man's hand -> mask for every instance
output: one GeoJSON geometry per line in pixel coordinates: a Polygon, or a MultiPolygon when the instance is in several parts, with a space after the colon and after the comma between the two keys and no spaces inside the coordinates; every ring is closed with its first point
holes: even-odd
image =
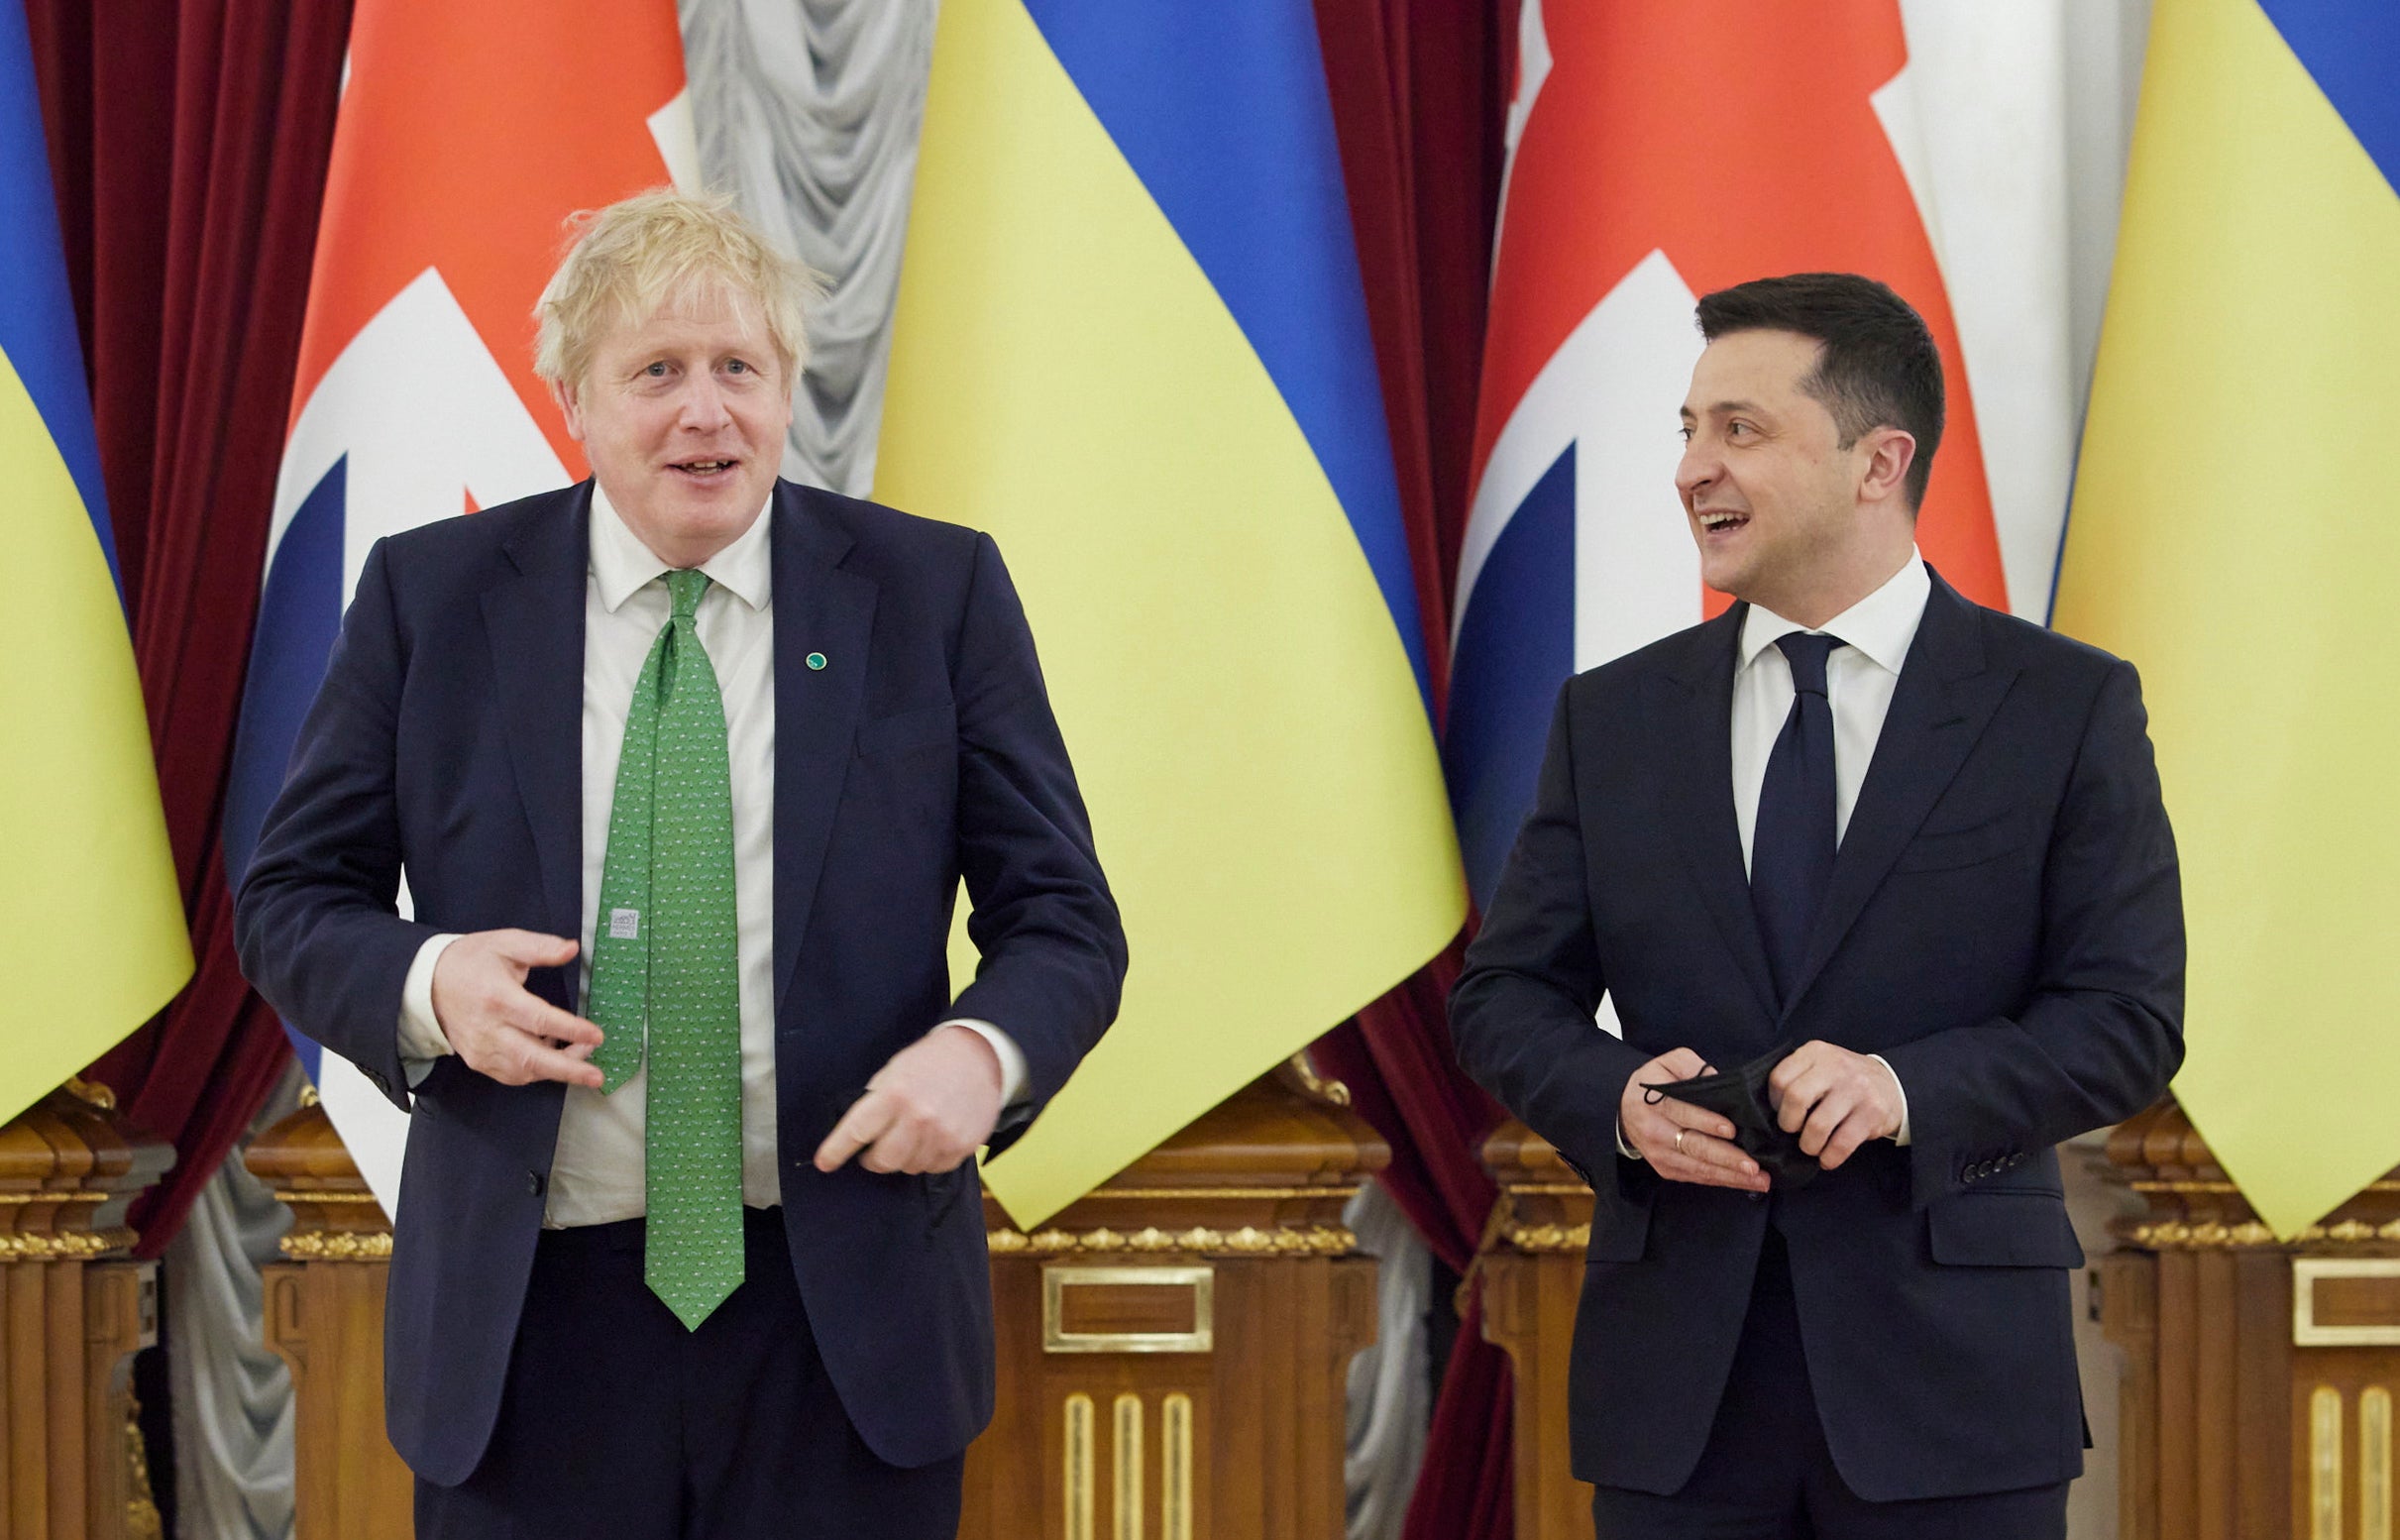
{"type": "Polygon", "coordinates": [[[1836,1169],[1867,1141],[1899,1134],[1904,1106],[1896,1076],[1877,1059],[1819,1041],[1810,1041],[1781,1061],[1769,1075],[1769,1098],[1783,1130],[1799,1134],[1801,1152],[1817,1158],[1823,1169],[1836,1169]]]}
{"type": "Polygon", "coordinates": [[[445,947],[435,965],[432,988],[435,1019],[457,1054],[472,1068],[504,1084],[517,1085],[547,1079],[599,1089],[604,1080],[600,1069],[587,1061],[604,1036],[597,1025],[551,1005],[525,990],[522,983],[532,966],[564,966],[579,954],[576,940],[514,929],[466,934],[445,947]]]}
{"type": "Polygon", "coordinates": [[[1624,1139],[1666,1179],[1758,1192],[1769,1190],[1769,1178],[1732,1141],[1733,1125],[1722,1116],[1670,1097],[1651,1101],[1644,1085],[1693,1078],[1711,1071],[1694,1050],[1679,1048],[1649,1061],[1634,1072],[1620,1097],[1619,1126],[1624,1139]]]}
{"type": "Polygon", "coordinates": [[[954,1024],[926,1037],[899,1052],[880,1071],[817,1151],[814,1162],[820,1171],[835,1171],[855,1155],[869,1171],[923,1173],[951,1171],[990,1138],[1002,1110],[1002,1069],[997,1051],[979,1033],[954,1024]]]}

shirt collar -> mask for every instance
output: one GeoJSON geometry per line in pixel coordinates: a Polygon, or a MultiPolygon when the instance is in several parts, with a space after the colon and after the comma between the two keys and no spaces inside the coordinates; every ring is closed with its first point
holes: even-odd
{"type": "MultiPolygon", "coordinates": [[[[1833,635],[1897,677],[1917,628],[1930,593],[1930,579],[1920,554],[1912,547],[1909,561],[1882,586],[1815,630],[1833,635]]],[[[1741,639],[1741,667],[1745,669],[1765,650],[1786,634],[1809,629],[1754,604],[1747,609],[1741,639]]]]}
{"type": "MultiPolygon", "coordinates": [[[[670,570],[624,522],[596,478],[594,482],[590,541],[590,567],[605,608],[613,614],[635,592],[670,570]]],[[[742,535],[702,565],[700,570],[755,611],[765,608],[770,595],[771,553],[769,542],[773,495],[771,492],[766,505],[742,535]]]]}

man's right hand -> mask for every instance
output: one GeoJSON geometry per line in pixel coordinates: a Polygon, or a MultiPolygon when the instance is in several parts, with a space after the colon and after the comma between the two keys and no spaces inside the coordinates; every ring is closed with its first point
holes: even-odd
{"type": "Polygon", "coordinates": [[[548,1079],[599,1089],[604,1080],[600,1069],[587,1060],[604,1036],[595,1024],[542,1001],[522,986],[530,968],[566,965],[579,954],[576,940],[512,929],[463,935],[442,950],[434,970],[432,989],[435,1019],[455,1051],[470,1067],[503,1084],[518,1085],[548,1079]]]}
{"type": "Polygon", "coordinates": [[[1692,1078],[1709,1072],[1708,1066],[1694,1050],[1680,1048],[1648,1061],[1631,1075],[1620,1098],[1619,1127],[1623,1139],[1666,1179],[1758,1192],[1769,1190],[1769,1178],[1732,1141],[1734,1126],[1720,1115],[1668,1096],[1652,1101],[1644,1086],[1692,1078]]]}

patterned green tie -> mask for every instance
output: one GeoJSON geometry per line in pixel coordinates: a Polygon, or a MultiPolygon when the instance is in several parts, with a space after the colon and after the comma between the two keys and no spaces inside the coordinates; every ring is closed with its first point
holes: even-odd
{"type": "Polygon", "coordinates": [[[604,1070],[603,1092],[614,1092],[640,1068],[647,1044],[646,1281],[689,1329],[696,1329],[743,1279],[741,1085],[735,877],[727,732],[718,682],[696,630],[696,610],[710,580],[695,569],[667,573],[674,610],[646,658],[628,708],[596,926],[589,1016],[607,1036],[593,1059],[604,1070]]]}

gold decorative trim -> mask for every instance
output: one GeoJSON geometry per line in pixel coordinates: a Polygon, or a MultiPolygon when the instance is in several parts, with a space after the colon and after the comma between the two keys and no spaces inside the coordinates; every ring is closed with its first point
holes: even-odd
{"type": "MultiPolygon", "coordinates": [[[[2177,1194],[2237,1195],[2242,1191],[2236,1182],[2219,1179],[2144,1179],[2131,1180],[2126,1184],[2132,1191],[2177,1194]]],[[[2400,1192],[2400,1179],[2381,1178],[2366,1184],[2358,1190],[2362,1192],[2400,1192]]]]}
{"type": "Polygon", "coordinates": [[[2214,1222],[2195,1225],[2171,1221],[2140,1224],[2124,1233],[2133,1248],[2151,1250],[2234,1250],[2316,1245],[2356,1246],[2382,1246],[2400,1244],[2400,1219],[2379,1226],[2351,1219],[2331,1226],[2311,1225],[2286,1242],[2261,1222],[2252,1221],[2231,1226],[2214,1222]]]}
{"type": "Polygon", "coordinates": [[[1113,1540],[1144,1540],[1144,1462],[1145,1452],[1144,1407],[1140,1395],[1129,1391],[1118,1394],[1114,1401],[1113,1477],[1113,1540]]]}
{"type": "Polygon", "coordinates": [[[1580,1181],[1568,1182],[1545,1182],[1503,1183],[1503,1190],[1508,1197],[1533,1196],[1589,1197],[1593,1195],[1590,1187],[1580,1181]]]}
{"type": "Polygon", "coordinates": [[[2309,1473],[2311,1540],[2342,1540],[2342,1503],[2344,1404],[2341,1392],[2329,1385],[2319,1385],[2311,1395],[2311,1433],[2309,1473]]]}
{"type": "Polygon", "coordinates": [[[315,1204],[377,1204],[381,1201],[373,1192],[323,1191],[296,1190],[277,1190],[273,1194],[277,1201],[289,1205],[304,1203],[315,1204]]]}
{"type": "Polygon", "coordinates": [[[141,1402],[129,1392],[124,1432],[124,1454],[128,1493],[126,1503],[126,1534],[130,1540],[164,1540],[164,1532],[162,1514],[157,1506],[147,1456],[147,1449],[139,1421],[141,1402]]]}
{"type": "Polygon", "coordinates": [[[1180,1199],[1236,1200],[1243,1199],[1290,1200],[1321,1198],[1349,1199],[1361,1191],[1358,1184],[1342,1185],[1267,1187],[1220,1186],[1210,1187],[1102,1187],[1089,1192],[1077,1202],[1105,1199],[1173,1200],[1180,1199]]]}
{"type": "Polygon", "coordinates": [[[2296,1258],[2292,1261],[2293,1343],[2301,1347],[2400,1347],[2400,1323],[2376,1325],[2320,1326],[2315,1319],[2316,1282],[2322,1278],[2400,1278],[2400,1258],[2347,1259],[2296,1258]]]}
{"type": "Polygon", "coordinates": [[[320,1095],[314,1083],[303,1085],[298,1095],[297,1106],[303,1110],[321,1105],[320,1095]]]}
{"type": "Polygon", "coordinates": [[[279,1243],[283,1256],[295,1262],[352,1261],[389,1262],[392,1254],[392,1236],[387,1232],[349,1232],[301,1231],[285,1235],[279,1243]]]}
{"type": "Polygon", "coordinates": [[[1291,1055],[1287,1061],[1307,1092],[1335,1106],[1347,1108],[1352,1105],[1352,1093],[1344,1082],[1321,1076],[1315,1067],[1309,1050],[1304,1048],[1291,1055]]]}
{"type": "Polygon", "coordinates": [[[2359,1540],[2393,1540],[2392,1464],[2393,1457],[2392,1394],[2386,1386],[2372,1385],[2361,1391],[2359,1407],[2360,1521],[2359,1540]]]}
{"type": "Polygon", "coordinates": [[[1590,1241],[1590,1225],[1571,1226],[1552,1225],[1532,1226],[1509,1226],[1502,1230],[1501,1237],[1512,1250],[1533,1254],[1579,1253],[1587,1249],[1590,1241]]]}
{"type": "Polygon", "coordinates": [[[117,1106],[117,1098],[112,1088],[104,1083],[71,1076],[60,1087],[71,1096],[101,1111],[114,1111],[117,1106]]]}
{"type": "Polygon", "coordinates": [[[1077,1392],[1066,1397],[1063,1407],[1064,1429],[1064,1449],[1062,1455],[1066,1540],[1095,1540],[1095,1453],[1094,1404],[1089,1393],[1077,1392]]]}
{"type": "Polygon", "coordinates": [[[1162,1404],[1161,1512],[1162,1540],[1193,1540],[1193,1404],[1190,1395],[1177,1391],[1164,1397],[1162,1404]]]}
{"type": "Polygon", "coordinates": [[[130,1229],[115,1228],[103,1231],[73,1231],[49,1234],[0,1235],[0,1263],[33,1262],[89,1261],[132,1246],[137,1238],[130,1229]]]}
{"type": "Polygon", "coordinates": [[[1212,1267],[1104,1266],[1088,1267],[1050,1265],[1043,1268],[1042,1344],[1044,1353],[1212,1353],[1214,1271],[1212,1267]],[[1093,1333],[1068,1331],[1063,1324],[1064,1289],[1091,1286],[1182,1287],[1191,1290],[1194,1325],[1188,1332],[1129,1332],[1093,1333]]]}
{"type": "Polygon", "coordinates": [[[55,1203],[64,1204],[102,1204],[113,1194],[98,1191],[80,1190],[52,1192],[36,1191],[30,1192],[16,1191],[0,1192],[0,1206],[19,1206],[55,1203]]]}
{"type": "Polygon", "coordinates": [[[1202,1227],[1171,1233],[1151,1228],[1126,1234],[1105,1228],[1075,1234],[1053,1229],[1031,1235],[1009,1229],[987,1231],[987,1245],[993,1254],[1050,1256],[1084,1253],[1182,1253],[1236,1257],[1337,1257],[1352,1254],[1358,1245],[1354,1233],[1345,1227],[1331,1226],[1261,1231],[1246,1226],[1230,1233],[1202,1227]]]}

